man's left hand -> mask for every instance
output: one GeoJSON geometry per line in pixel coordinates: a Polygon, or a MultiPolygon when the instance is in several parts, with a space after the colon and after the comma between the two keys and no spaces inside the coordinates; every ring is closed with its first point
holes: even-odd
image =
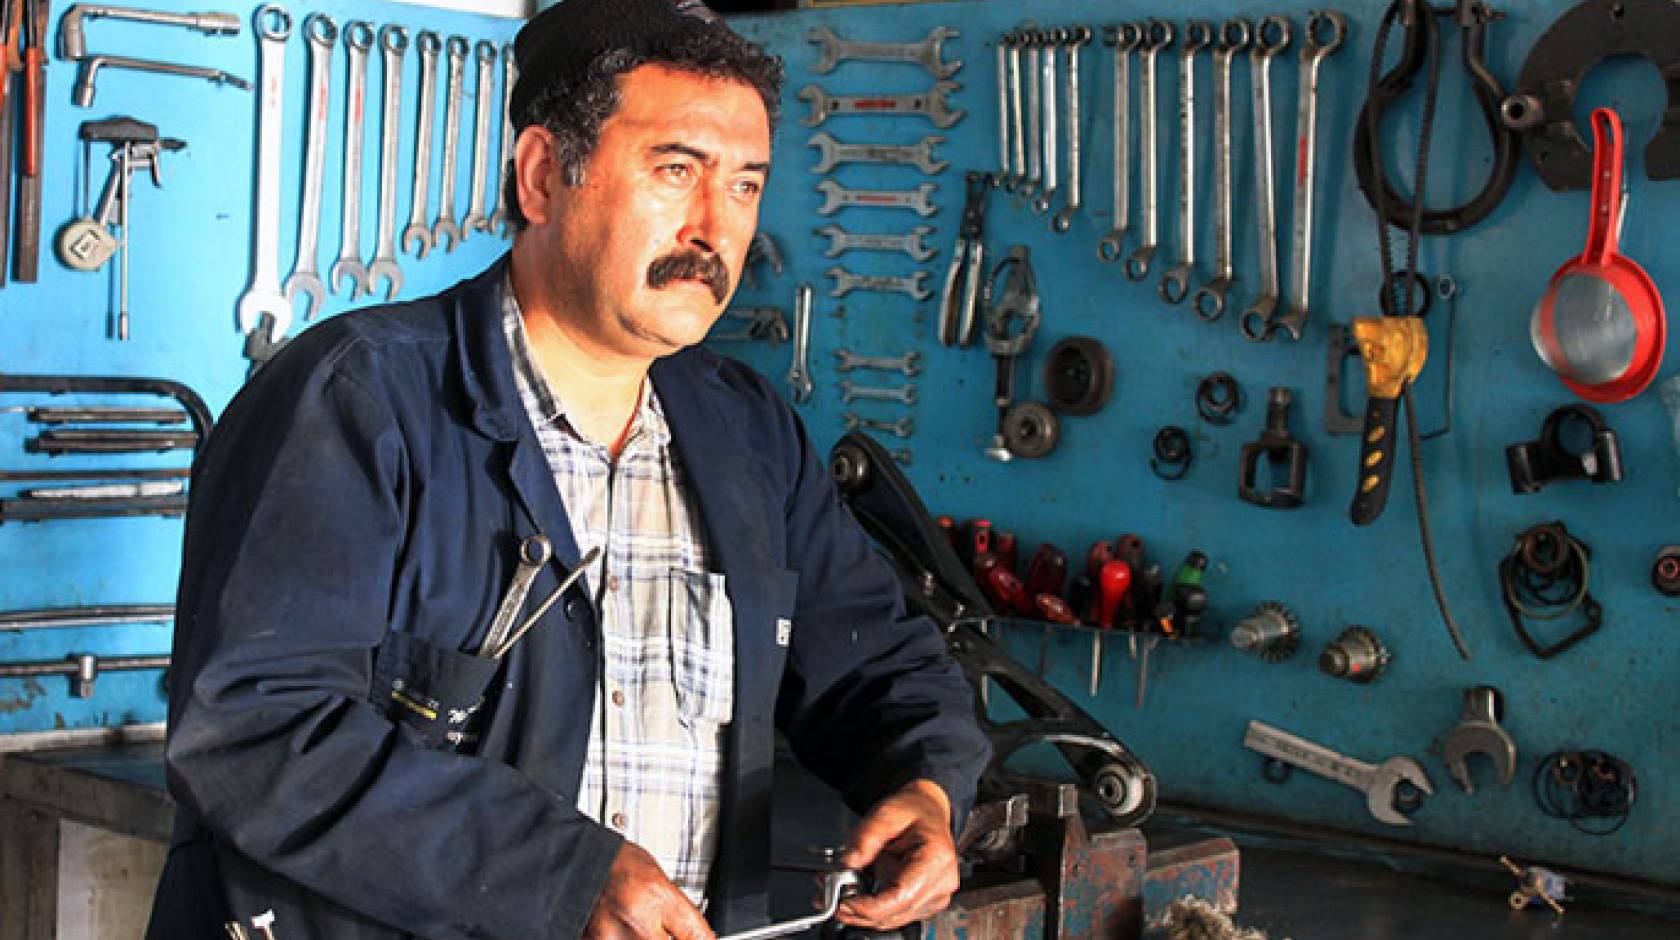
{"type": "Polygon", "coordinates": [[[958,860],[951,832],[951,811],[949,799],[941,786],[929,780],[919,778],[878,802],[865,816],[851,836],[840,861],[845,867],[859,871],[873,865],[877,889],[873,895],[852,897],[841,904],[837,917],[842,923],[877,930],[892,930],[943,911],[959,886],[958,860]]]}

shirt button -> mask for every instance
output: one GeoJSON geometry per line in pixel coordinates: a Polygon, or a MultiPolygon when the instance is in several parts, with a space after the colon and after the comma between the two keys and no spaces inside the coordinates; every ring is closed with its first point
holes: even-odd
{"type": "Polygon", "coordinates": [[[627,820],[623,812],[612,814],[611,821],[612,826],[617,829],[624,829],[627,824],[627,820]]]}
{"type": "Polygon", "coordinates": [[[584,616],[585,610],[585,604],[580,598],[574,597],[567,601],[565,608],[565,612],[568,619],[575,620],[579,620],[584,616]]]}
{"type": "Polygon", "coordinates": [[[618,576],[614,575],[609,578],[608,584],[609,590],[616,592],[620,586],[620,580],[618,576]]]}
{"type": "Polygon", "coordinates": [[[611,694],[611,700],[614,706],[623,706],[625,699],[624,693],[619,690],[614,690],[611,694]]]}

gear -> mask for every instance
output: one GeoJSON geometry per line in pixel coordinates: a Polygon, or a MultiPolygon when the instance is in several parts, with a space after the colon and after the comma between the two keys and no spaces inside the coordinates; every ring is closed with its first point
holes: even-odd
{"type": "Polygon", "coordinates": [[[1288,659],[1300,645],[1301,627],[1298,617],[1280,602],[1264,601],[1257,605],[1248,617],[1238,623],[1231,632],[1231,643],[1239,649],[1252,653],[1269,664],[1288,659]]]}

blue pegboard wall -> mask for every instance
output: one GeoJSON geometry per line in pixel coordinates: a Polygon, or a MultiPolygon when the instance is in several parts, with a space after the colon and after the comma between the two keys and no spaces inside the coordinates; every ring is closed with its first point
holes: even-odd
{"type": "MultiPolygon", "coordinates": [[[[1305,642],[1293,659],[1271,666],[1223,644],[1154,650],[1145,705],[1134,707],[1139,672],[1122,639],[1107,642],[1100,693],[1088,695],[1089,638],[1069,633],[1053,642],[1049,677],[1108,725],[1155,769],[1165,798],[1488,853],[1500,852],[1670,883],[1680,882],[1675,606],[1653,592],[1647,576],[1657,549],[1680,538],[1679,475],[1667,417],[1654,391],[1601,411],[1621,438],[1627,478],[1613,487],[1569,484],[1518,497],[1508,487],[1503,447],[1535,438],[1546,414],[1573,399],[1529,348],[1527,320],[1552,271],[1584,243],[1587,194],[1547,191],[1526,162],[1505,202],[1469,233],[1424,241],[1420,268],[1458,281],[1452,433],[1424,445],[1423,467],[1445,590],[1475,659],[1461,663],[1446,637],[1421,561],[1409,470],[1401,463],[1386,515],[1368,529],[1347,522],[1357,460],[1356,438],[1327,436],[1323,424],[1326,324],[1376,312],[1378,273],[1374,214],[1357,190],[1348,152],[1384,2],[1347,2],[1348,42],[1321,70],[1318,213],[1311,319],[1302,342],[1251,343],[1238,335],[1233,313],[1211,325],[1157,299],[1155,285],[1177,242],[1177,55],[1169,50],[1158,63],[1162,252],[1150,281],[1136,285],[1096,256],[1097,241],[1110,228],[1110,50],[1096,43],[1082,50],[1085,210],[1063,236],[1005,192],[993,192],[986,238],[993,259],[1014,243],[1030,247],[1044,303],[1044,325],[1017,373],[1022,396],[1043,399],[1043,355],[1059,337],[1084,333],[1103,340],[1119,364],[1113,401],[1097,416],[1064,418],[1062,445],[1046,459],[999,465],[980,455],[994,427],[992,362],[982,350],[939,347],[936,300],[862,294],[830,299],[825,271],[837,262],[858,273],[905,274],[918,267],[904,255],[852,252],[831,260],[813,229],[832,220],[852,231],[903,232],[922,221],[906,211],[848,208],[824,219],[815,183],[829,177],[848,187],[908,189],[928,178],[913,168],[844,165],[820,177],[806,140],[818,129],[847,142],[909,143],[942,133],[935,258],[923,265],[937,291],[957,231],[965,170],[997,167],[996,37],[1030,18],[1041,26],[1110,24],[1121,19],[1289,15],[1298,37],[1310,5],[1190,2],[1138,6],[1051,1],[1034,3],[935,3],[739,17],[737,27],[786,58],[788,79],[762,227],[781,241],[789,270],[742,294],[737,305],[778,304],[790,313],[798,282],[818,287],[812,354],[817,395],[799,409],[821,448],[843,432],[833,350],[924,355],[915,407],[854,402],[859,413],[916,419],[911,449],[910,477],[933,512],[988,519],[1019,534],[1023,559],[1044,539],[1081,558],[1091,541],[1137,532],[1169,571],[1190,548],[1210,553],[1211,622],[1223,632],[1261,600],[1282,600],[1303,618],[1305,642]],[[1500,604],[1496,565],[1523,528],[1558,518],[1594,549],[1591,588],[1606,612],[1602,632],[1556,660],[1541,663],[1519,647],[1500,604]],[[810,72],[819,52],[805,34],[819,24],[853,40],[916,41],[941,24],[962,30],[945,55],[963,61],[955,103],[969,115],[946,132],[917,117],[836,117],[807,129],[797,91],[811,82],[834,94],[923,92],[934,80],[917,66],[844,64],[827,76],[810,72]],[[1438,790],[1404,831],[1375,822],[1354,790],[1299,772],[1284,786],[1261,782],[1258,757],[1239,745],[1251,717],[1374,762],[1402,753],[1422,760],[1438,790]],[[1625,829],[1593,839],[1537,812],[1527,782],[1540,756],[1557,749],[1599,747],[1630,760],[1639,775],[1639,798],[1625,829]],[[1264,510],[1236,499],[1238,449],[1260,434],[1268,386],[1294,390],[1293,430],[1311,449],[1307,505],[1292,511],[1264,510]],[[1479,765],[1477,794],[1458,792],[1431,747],[1457,723],[1463,689],[1484,682],[1501,688],[1521,760],[1514,783],[1501,791],[1479,765]],[[1388,673],[1368,687],[1319,674],[1315,654],[1347,624],[1372,626],[1396,655],[1388,673]],[[1199,423],[1192,399],[1198,381],[1215,370],[1231,371],[1244,385],[1247,404],[1228,428],[1199,423]],[[1197,459],[1186,480],[1167,484],[1149,472],[1150,441],[1164,423],[1191,429],[1197,459]]],[[[1580,98],[1580,120],[1596,104],[1616,106],[1627,124],[1629,205],[1622,245],[1663,286],[1680,282],[1669,245],[1680,189],[1647,181],[1639,155],[1663,113],[1663,84],[1647,63],[1615,61],[1593,71],[1580,98]]],[[[1431,205],[1461,201],[1480,187],[1492,156],[1458,62],[1458,31],[1446,26],[1445,73],[1429,187],[1431,205]]],[[[1236,310],[1252,297],[1256,280],[1248,61],[1234,65],[1236,310]]],[[[1287,288],[1297,68],[1295,45],[1272,65],[1281,271],[1287,288]]],[[[1534,40],[1567,4],[1516,2],[1489,31],[1488,62],[1509,88],[1534,40]]],[[[1198,284],[1212,274],[1211,64],[1198,60],[1198,284]]],[[[1433,356],[1419,387],[1421,430],[1437,427],[1443,414],[1447,318],[1432,313],[1433,356]]],[[[1416,116],[1399,111],[1389,125],[1390,173],[1409,182],[1416,116]]],[[[789,347],[718,345],[781,381],[789,347]]],[[[1010,638],[1023,662],[1037,662],[1039,632],[1010,638]]],[[[1358,413],[1364,384],[1354,375],[1347,405],[1358,413]]],[[[1133,154],[1133,225],[1141,199],[1133,154]]]]}
{"type": "MultiPolygon", "coordinates": [[[[40,274],[38,284],[8,283],[0,292],[0,370],[12,373],[166,377],[188,383],[218,414],[244,381],[246,366],[234,310],[250,279],[254,218],[256,94],[191,78],[107,69],[98,76],[94,103],[84,110],[71,103],[77,66],[56,56],[58,18],[67,5],[54,4],[48,69],[40,274]],[[74,272],[53,257],[52,241],[81,205],[82,147],[76,132],[81,122],[126,114],[157,125],[160,134],[187,140],[187,150],[163,155],[161,190],[137,174],[131,206],[131,340],[117,343],[110,323],[116,307],[117,258],[95,273],[74,272]]],[[[0,609],[173,601],[179,568],[181,521],[146,518],[0,525],[0,609]]],[[[302,25],[306,13],[327,12],[341,27],[355,19],[407,26],[411,43],[404,61],[397,193],[399,234],[409,214],[419,82],[418,34],[423,29],[501,44],[511,40],[519,21],[399,3],[339,2],[287,8],[294,25],[286,47],[284,138],[278,263],[282,279],[293,269],[300,200],[309,58],[302,25]]],[[[166,713],[157,671],[102,674],[94,698],[71,698],[64,678],[0,679],[0,734],[161,721],[166,713]]],[[[200,64],[256,81],[258,53],[250,6],[224,7],[243,22],[239,36],[210,37],[173,27],[100,19],[86,23],[88,52],[200,64]]],[[[155,626],[0,632],[0,661],[49,661],[73,652],[119,655],[168,652],[171,628],[155,626]]],[[[348,57],[341,36],[333,54],[319,259],[324,279],[338,253],[348,57]]],[[[477,232],[453,252],[399,255],[404,282],[399,298],[423,297],[481,270],[508,247],[502,238],[477,232]]],[[[0,412],[1,468],[184,466],[187,454],[101,458],[27,456],[22,443],[40,429],[16,413],[0,412]]],[[[383,75],[377,43],[370,57],[365,115],[361,257],[370,260],[375,246],[383,75]]],[[[468,206],[476,72],[470,56],[465,71],[456,219],[468,206]]],[[[445,75],[441,56],[427,221],[436,217],[440,191],[445,75]]],[[[496,63],[489,176],[497,177],[502,70],[496,63]]],[[[93,199],[105,180],[108,146],[91,150],[93,199]]],[[[324,306],[324,316],[369,303],[334,293],[324,306]]],[[[79,402],[166,404],[146,397],[77,396],[79,402]]],[[[182,12],[216,7],[163,0],[146,6],[182,12]]],[[[0,395],[0,407],[45,402],[49,399],[0,395]]],[[[306,327],[299,305],[290,333],[306,327]]]]}

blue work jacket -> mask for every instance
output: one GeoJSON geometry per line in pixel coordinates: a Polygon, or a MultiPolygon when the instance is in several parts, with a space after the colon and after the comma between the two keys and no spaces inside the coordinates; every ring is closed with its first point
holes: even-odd
{"type": "MultiPolygon", "coordinates": [[[[576,809],[600,655],[591,587],[580,582],[500,662],[474,656],[529,534],[547,535],[555,553],[530,593],[545,598],[579,559],[564,505],[518,397],[500,319],[507,260],[435,297],[342,315],[307,330],[258,373],[227,409],[195,465],[178,604],[166,764],[179,818],[148,935],[151,940],[226,940],[221,920],[272,911],[282,940],[382,938],[573,938],[582,932],[622,838],[576,809]]],[[[783,731],[798,757],[859,810],[914,777],[939,781],[961,820],[991,750],[973,719],[973,694],[930,621],[907,616],[897,582],[841,502],[798,417],[757,372],[697,347],[657,361],[650,370],[734,609],[735,713],[728,729],[720,840],[706,914],[720,933],[765,921],[774,730],[783,731]]]]}

